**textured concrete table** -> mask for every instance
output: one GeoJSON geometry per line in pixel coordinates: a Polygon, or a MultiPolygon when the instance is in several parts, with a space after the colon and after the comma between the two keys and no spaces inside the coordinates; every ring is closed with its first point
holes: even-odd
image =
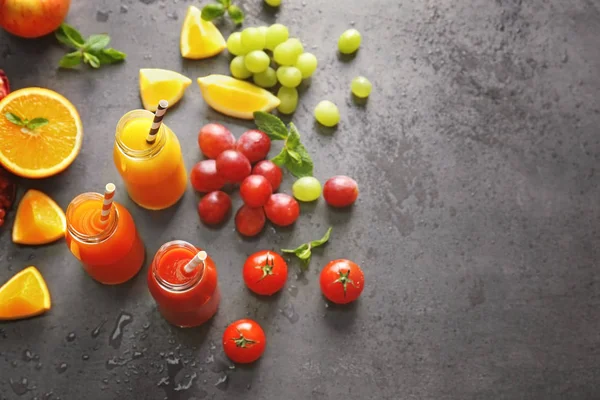
{"type": "MultiPolygon", "coordinates": [[[[351,211],[334,211],[322,201],[302,206],[302,216],[292,229],[266,228],[261,237],[247,241],[236,234],[232,218],[221,230],[201,226],[196,215],[197,196],[190,189],[178,206],[157,214],[137,208],[128,200],[111,159],[115,124],[124,112],[139,107],[137,76],[139,67],[160,67],[179,71],[192,78],[229,71],[226,53],[207,61],[181,60],[178,47],[180,25],[189,1],[74,1],[68,21],[87,33],[110,32],[114,46],[130,54],[126,63],[98,70],[63,71],[55,68],[64,51],[51,37],[29,42],[0,33],[0,65],[8,74],[14,87],[45,86],[63,93],[79,108],[86,129],[82,153],[67,172],[45,181],[21,181],[20,195],[30,186],[50,193],[64,208],[74,196],[114,180],[119,188],[117,198],[132,211],[151,257],[161,244],[177,237],[206,247],[218,263],[223,298],[218,315],[204,328],[185,330],[172,328],[160,317],[145,285],[147,266],[132,282],[116,287],[101,286],[88,278],[62,242],[37,248],[12,245],[8,228],[0,230],[0,281],[4,281],[28,264],[35,264],[46,278],[53,296],[53,309],[43,317],[0,325],[0,398],[79,399],[395,399],[596,399],[600,397],[600,186],[599,182],[600,152],[600,7],[598,1],[576,0],[458,0],[286,1],[279,12],[266,12],[259,0],[242,2],[248,14],[246,26],[283,22],[319,57],[320,66],[294,118],[316,163],[316,176],[323,181],[334,173],[354,176],[362,189],[359,201],[351,211]],[[245,288],[239,271],[246,256],[257,249],[289,247],[321,235],[330,224],[335,227],[330,245],[316,252],[310,270],[302,276],[292,272],[284,292],[269,299],[254,297],[245,288]],[[350,257],[364,267],[367,283],[362,299],[349,307],[327,306],[319,291],[317,273],[328,259],[350,257]],[[265,326],[269,342],[262,360],[249,367],[232,367],[223,359],[220,338],[227,323],[247,315],[265,326]],[[343,118],[337,130],[324,130],[315,125],[311,109],[324,98],[339,105],[343,118]],[[363,46],[354,59],[340,59],[336,53],[337,35],[353,25],[363,33],[363,46]],[[372,79],[375,90],[366,105],[355,105],[349,94],[349,81],[360,73],[372,79]],[[113,332],[120,320],[122,335],[113,332]]],[[[204,123],[220,120],[238,136],[253,125],[226,118],[207,108],[194,82],[181,103],[168,114],[168,121],[184,145],[187,168],[201,158],[196,146],[197,131],[204,123]]],[[[290,191],[292,179],[287,175],[282,190],[290,191]]],[[[224,22],[222,29],[227,35],[233,27],[224,22]]]]}

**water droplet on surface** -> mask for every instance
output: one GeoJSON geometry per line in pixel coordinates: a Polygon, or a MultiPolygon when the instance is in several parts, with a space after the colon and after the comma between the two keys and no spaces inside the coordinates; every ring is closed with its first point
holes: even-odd
{"type": "Polygon", "coordinates": [[[106,369],[111,370],[117,367],[125,365],[132,360],[122,358],[117,356],[111,358],[106,361],[106,369]]]}
{"type": "Polygon", "coordinates": [[[76,338],[76,334],[73,332],[71,332],[67,335],[66,340],[69,342],[73,342],[76,338]]]}
{"type": "Polygon", "coordinates": [[[138,359],[142,357],[143,357],[144,354],[143,353],[139,351],[135,351],[132,355],[133,360],[134,359],[138,359]]]}
{"type": "Polygon", "coordinates": [[[42,363],[37,363],[39,364],[36,364],[35,368],[36,370],[40,370],[43,366],[42,363]]]}
{"type": "Polygon", "coordinates": [[[102,381],[103,383],[108,384],[109,381],[108,378],[104,378],[102,381]]]}
{"type": "Polygon", "coordinates": [[[102,328],[107,321],[105,318],[96,328],[93,329],[91,333],[91,337],[94,338],[98,337],[102,328]]]}
{"type": "Polygon", "coordinates": [[[181,383],[181,382],[176,385],[174,389],[176,392],[183,391],[187,390],[191,388],[194,380],[197,378],[197,375],[194,371],[189,377],[188,381],[185,383],[181,383]]]}
{"type": "Polygon", "coordinates": [[[157,384],[158,387],[164,386],[168,386],[170,383],[169,377],[162,377],[157,384]]]}
{"type": "Polygon", "coordinates": [[[15,394],[19,395],[19,396],[23,395],[32,389],[28,387],[28,379],[24,377],[23,377],[19,380],[13,380],[12,378],[9,380],[10,386],[15,394]]]}
{"type": "Polygon", "coordinates": [[[214,372],[224,372],[230,369],[232,369],[231,367],[235,368],[234,364],[227,358],[221,355],[218,355],[215,357],[211,355],[214,361],[215,362],[211,364],[210,370],[214,372]]]}
{"type": "Polygon", "coordinates": [[[210,354],[212,355],[210,355],[206,358],[205,363],[208,364],[214,362],[214,355],[210,354]]]}
{"type": "Polygon", "coordinates": [[[83,353],[82,358],[84,361],[90,360],[88,359],[90,358],[89,355],[85,354],[84,354],[83,353]]]}
{"type": "Polygon", "coordinates": [[[298,293],[298,287],[293,285],[292,285],[288,288],[288,291],[292,297],[296,297],[298,293]]]}
{"type": "Polygon", "coordinates": [[[223,391],[227,390],[228,386],[228,376],[226,375],[224,375],[218,379],[214,386],[223,391]]]}
{"type": "Polygon", "coordinates": [[[124,332],[124,328],[133,321],[133,316],[130,314],[125,312],[121,312],[118,317],[116,321],[115,325],[109,339],[109,345],[116,349],[120,347],[122,340],[124,332]]]}
{"type": "Polygon", "coordinates": [[[126,5],[121,5],[120,8],[120,13],[124,14],[128,12],[128,6],[126,5]]]}
{"type": "Polygon", "coordinates": [[[149,329],[150,325],[150,322],[147,322],[143,324],[143,329],[145,330],[149,329]]]}
{"type": "Polygon", "coordinates": [[[167,13],[167,18],[174,20],[178,20],[178,15],[174,12],[170,12],[172,13],[167,13]]]}
{"type": "Polygon", "coordinates": [[[26,349],[27,350],[24,350],[22,355],[22,359],[27,362],[31,361],[34,359],[34,355],[30,350],[26,349]]]}
{"type": "Polygon", "coordinates": [[[69,365],[67,363],[63,362],[56,366],[56,371],[60,374],[64,373],[68,368],[69,365]]]}
{"type": "Polygon", "coordinates": [[[16,360],[14,360],[11,362],[11,366],[16,368],[18,365],[18,364],[16,360]]]}
{"type": "Polygon", "coordinates": [[[102,11],[98,10],[96,14],[96,21],[101,22],[107,22],[109,18],[109,12],[105,11],[102,11]]]}
{"type": "Polygon", "coordinates": [[[293,324],[297,322],[299,320],[299,316],[296,312],[294,307],[293,304],[289,303],[285,305],[284,305],[282,309],[279,310],[280,313],[293,324]]]}

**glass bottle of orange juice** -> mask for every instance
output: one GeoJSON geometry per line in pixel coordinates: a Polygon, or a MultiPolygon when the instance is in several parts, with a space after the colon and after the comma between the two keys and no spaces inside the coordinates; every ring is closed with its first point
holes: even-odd
{"type": "Polygon", "coordinates": [[[145,256],[144,246],[139,236],[132,215],[121,205],[112,201],[104,207],[105,199],[102,194],[89,192],[78,195],[69,205],[66,214],[67,224],[66,243],[72,253],[82,264],[87,273],[96,280],[104,284],[120,284],[130,279],[138,273],[143,264],[145,256]]]}
{"type": "Polygon", "coordinates": [[[130,198],[139,205],[147,209],[156,210],[168,208],[177,202],[184,194],[187,184],[187,171],[184,164],[180,144],[178,139],[172,130],[163,123],[159,125],[155,138],[151,143],[147,140],[149,132],[153,126],[154,114],[145,110],[134,110],[125,114],[120,120],[117,126],[113,156],[115,165],[124,182],[130,198]]]}

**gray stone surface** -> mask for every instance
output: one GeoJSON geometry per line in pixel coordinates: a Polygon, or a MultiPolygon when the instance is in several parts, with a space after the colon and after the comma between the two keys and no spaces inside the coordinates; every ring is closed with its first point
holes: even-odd
{"type": "MultiPolygon", "coordinates": [[[[265,11],[260,0],[240,2],[249,14],[245,26],[283,22],[319,57],[319,68],[293,117],[316,163],[316,176],[323,181],[334,173],[354,176],[362,189],[358,203],[349,211],[330,210],[322,200],[302,206],[302,216],[292,229],[267,228],[259,238],[247,241],[236,234],[232,218],[221,230],[199,225],[195,209],[198,198],[190,189],[178,206],[158,214],[136,208],[127,198],[111,159],[115,124],[124,112],[139,107],[137,76],[139,67],[159,67],[177,70],[192,78],[229,71],[226,53],[207,61],[182,60],[178,48],[180,25],[189,1],[76,1],[67,20],[87,33],[110,32],[114,46],[130,54],[126,63],[98,70],[63,71],[55,68],[64,51],[51,37],[29,42],[0,33],[0,65],[8,74],[14,87],[43,86],[58,90],[75,103],[85,123],[83,152],[63,175],[41,181],[21,181],[20,193],[31,187],[49,192],[63,208],[80,192],[100,189],[109,180],[118,183],[117,199],[133,213],[151,258],[161,244],[176,237],[206,247],[218,264],[223,297],[218,315],[203,328],[186,330],[172,328],[159,316],[145,284],[147,266],[132,282],[116,287],[99,286],[84,273],[62,242],[42,247],[22,247],[11,244],[9,228],[0,230],[0,281],[4,281],[29,263],[39,267],[52,291],[53,309],[43,317],[0,325],[0,398],[105,399],[419,399],[596,399],[600,397],[600,281],[598,270],[600,211],[599,159],[600,149],[600,4],[590,0],[457,0],[285,1],[279,12],[265,11]],[[239,272],[244,258],[257,249],[289,247],[321,235],[329,225],[335,226],[330,246],[316,252],[309,272],[297,279],[293,271],[283,293],[268,299],[254,297],[245,288],[239,272]],[[265,327],[269,342],[263,358],[253,366],[230,369],[222,359],[220,337],[227,323],[241,317],[253,317],[265,327]],[[367,283],[361,300],[347,307],[326,306],[318,287],[318,271],[329,259],[350,257],[364,267],[367,283]],[[326,98],[338,103],[343,119],[335,131],[318,128],[311,115],[316,102],[326,98]],[[363,45],[354,59],[341,59],[336,52],[337,35],[353,25],[363,33],[363,45]],[[375,90],[366,105],[355,105],[349,93],[350,80],[359,73],[371,78],[375,90]],[[119,346],[108,341],[122,310],[134,316],[119,346]],[[13,391],[25,377],[31,390],[20,397],[13,391]]],[[[207,109],[194,82],[179,105],[168,113],[168,123],[182,140],[187,168],[201,158],[196,146],[197,131],[207,121],[222,121],[238,136],[253,124],[235,121],[207,109]]],[[[282,190],[290,192],[292,179],[287,175],[282,190]]],[[[222,23],[226,35],[233,26],[222,23]]]]}

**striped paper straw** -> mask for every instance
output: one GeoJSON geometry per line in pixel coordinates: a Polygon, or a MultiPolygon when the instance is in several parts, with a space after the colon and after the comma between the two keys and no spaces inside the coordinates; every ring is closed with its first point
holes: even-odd
{"type": "Polygon", "coordinates": [[[116,186],[112,183],[108,183],[105,187],[102,209],[100,218],[100,222],[105,224],[108,220],[110,215],[110,211],[112,207],[116,186]]]}
{"type": "Polygon", "coordinates": [[[151,144],[155,141],[163,119],[168,107],[168,101],[164,100],[160,100],[155,114],[151,128],[148,135],[146,139],[147,143],[151,144]]]}
{"type": "Polygon", "coordinates": [[[184,270],[186,273],[190,273],[202,264],[203,264],[207,257],[207,253],[204,251],[200,251],[184,266],[184,270]]]}

